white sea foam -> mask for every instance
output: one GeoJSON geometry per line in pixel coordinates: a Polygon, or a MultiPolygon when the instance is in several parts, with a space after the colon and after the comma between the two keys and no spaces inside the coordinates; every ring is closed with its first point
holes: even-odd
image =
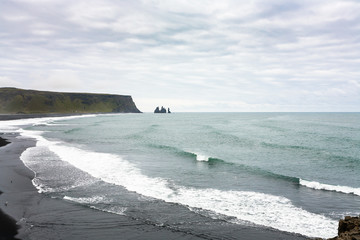
{"type": "Polygon", "coordinates": [[[125,211],[128,209],[125,207],[117,206],[113,206],[105,208],[101,207],[97,207],[96,204],[101,203],[107,203],[106,197],[102,196],[82,197],[74,197],[64,196],[64,198],[63,199],[68,201],[77,202],[77,203],[89,205],[89,207],[94,209],[102,211],[116,214],[121,215],[125,215],[125,211]]]}
{"type": "Polygon", "coordinates": [[[324,184],[314,181],[308,181],[301,179],[300,179],[299,183],[303,186],[314,189],[319,190],[333,191],[348,194],[352,194],[360,196],[360,188],[356,188],[345,186],[336,185],[324,184]]]}
{"type": "Polygon", "coordinates": [[[91,204],[97,203],[104,202],[104,196],[100,196],[84,197],[74,197],[64,196],[65,201],[66,200],[80,203],[91,204]]]}
{"type": "Polygon", "coordinates": [[[27,148],[20,156],[20,159],[28,169],[29,169],[33,172],[35,176],[32,180],[32,184],[35,186],[39,193],[46,192],[51,191],[45,187],[47,186],[44,186],[38,181],[36,172],[32,169],[29,163],[29,159],[30,161],[33,157],[35,152],[39,151],[35,148],[37,147],[29,147],[31,148],[27,148]]]}
{"type": "Polygon", "coordinates": [[[7,131],[16,130],[21,126],[30,125],[34,126],[49,125],[53,125],[55,121],[68,120],[79,118],[83,118],[99,116],[96,114],[89,114],[87,115],[76,115],[72,116],[54,117],[34,118],[22,119],[10,120],[0,121],[0,130],[3,131],[7,131]]]}
{"type": "Polygon", "coordinates": [[[204,155],[196,154],[196,160],[199,161],[207,161],[205,162],[209,161],[209,157],[208,157],[204,155]]]}
{"type": "Polygon", "coordinates": [[[125,213],[127,209],[126,207],[121,207],[115,206],[108,208],[101,208],[94,206],[90,206],[91,208],[102,211],[111,213],[121,215],[126,215],[125,213]]]}
{"type": "Polygon", "coordinates": [[[40,193],[54,192],[54,190],[41,183],[41,182],[36,176],[32,181],[33,185],[37,188],[39,194],[40,193]]]}
{"type": "Polygon", "coordinates": [[[190,153],[194,154],[196,156],[196,160],[200,162],[207,162],[209,161],[209,157],[203,154],[196,152],[190,151],[190,153]]]}
{"type": "Polygon", "coordinates": [[[37,140],[35,147],[28,148],[21,154],[20,158],[27,168],[34,172],[35,176],[32,181],[33,184],[37,189],[39,193],[60,192],[65,192],[71,189],[78,187],[89,185],[94,183],[94,181],[85,180],[78,179],[72,184],[64,185],[56,187],[50,187],[44,183],[42,177],[42,173],[46,171],[49,165],[50,161],[56,161],[60,160],[58,156],[53,152],[49,150],[48,146],[52,144],[59,144],[59,142],[53,141],[49,141],[41,136],[42,131],[32,131],[20,129],[18,131],[22,135],[19,137],[32,138],[37,140]],[[47,164],[38,164],[42,162],[47,164]]]}
{"type": "MultiPolygon", "coordinates": [[[[45,159],[47,154],[51,153],[49,149],[46,147],[44,143],[48,141],[44,139],[44,138],[40,136],[41,132],[32,131],[28,131],[25,133],[27,133],[26,137],[29,137],[37,139],[41,139],[41,141],[37,141],[36,146],[37,147],[32,147],[28,148],[20,155],[20,159],[21,159],[25,166],[33,172],[35,176],[32,180],[33,185],[36,187],[39,193],[53,192],[56,191],[56,190],[49,187],[43,184],[37,173],[32,167],[34,163],[34,161],[38,161],[40,159],[45,159]]],[[[23,134],[24,130],[21,129],[17,131],[23,134]]]]}
{"type": "MultiPolygon", "coordinates": [[[[165,201],[182,204],[191,208],[199,208],[219,214],[235,217],[241,221],[246,221],[284,231],[299,233],[311,237],[331,237],[336,236],[337,222],[323,216],[306,211],[293,205],[289,199],[282,197],[261,193],[241,191],[224,191],[209,188],[205,189],[199,189],[173,185],[169,186],[170,182],[165,179],[159,178],[153,178],[142,174],[140,170],[136,166],[117,155],[105,153],[101,153],[84,150],[56,142],[48,141],[40,135],[32,131],[23,131],[22,135],[29,137],[35,137],[38,141],[37,146],[45,146],[65,161],[97,178],[106,182],[123,186],[129,190],[151,198],[161,199],[165,201]]],[[[78,199],[78,201],[87,201],[90,199],[78,199]]]]}
{"type": "Polygon", "coordinates": [[[284,231],[299,233],[311,237],[331,237],[336,236],[337,222],[318,214],[311,213],[304,210],[293,205],[289,199],[282,197],[260,193],[244,191],[223,191],[215,189],[203,189],[181,188],[178,194],[174,198],[175,202],[179,202],[185,205],[213,211],[219,214],[236,217],[239,221],[246,221],[284,231]]]}

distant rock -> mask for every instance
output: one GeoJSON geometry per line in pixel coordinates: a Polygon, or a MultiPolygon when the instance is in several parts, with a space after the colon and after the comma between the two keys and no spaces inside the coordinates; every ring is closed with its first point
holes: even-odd
{"type": "Polygon", "coordinates": [[[346,216],[344,220],[342,218],[339,222],[338,229],[338,236],[327,240],[360,240],[360,217],[356,217],[346,216]]]}
{"type": "Polygon", "coordinates": [[[170,108],[168,108],[168,112],[167,111],[162,105],[161,109],[158,107],[156,107],[155,111],[154,109],[154,113],[172,113],[170,111],[170,108]]]}

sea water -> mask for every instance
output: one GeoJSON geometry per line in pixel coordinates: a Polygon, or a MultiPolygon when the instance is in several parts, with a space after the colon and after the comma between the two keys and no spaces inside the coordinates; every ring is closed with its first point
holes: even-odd
{"type": "Polygon", "coordinates": [[[41,193],[103,211],[119,214],[146,221],[152,224],[178,230],[187,223],[192,223],[197,215],[210,219],[216,219],[241,225],[249,225],[261,228],[265,227],[312,237],[332,237],[336,235],[338,220],[346,215],[360,215],[360,113],[193,113],[147,114],[126,114],[96,115],[7,121],[7,127],[20,132],[22,137],[28,137],[37,139],[37,146],[27,149],[21,156],[22,161],[36,174],[33,183],[41,193]]]}

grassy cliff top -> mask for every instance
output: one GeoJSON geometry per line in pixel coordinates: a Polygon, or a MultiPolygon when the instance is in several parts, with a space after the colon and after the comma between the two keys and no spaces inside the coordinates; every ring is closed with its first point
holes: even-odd
{"type": "Polygon", "coordinates": [[[75,93],[55,92],[19,89],[15,88],[0,88],[0,114],[19,114],[17,113],[29,114],[62,113],[60,114],[75,113],[140,113],[133,101],[131,96],[122,95],[83,93],[75,93]]]}

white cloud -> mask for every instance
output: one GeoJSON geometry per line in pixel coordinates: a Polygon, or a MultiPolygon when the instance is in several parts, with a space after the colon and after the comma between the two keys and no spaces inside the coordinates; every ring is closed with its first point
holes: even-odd
{"type": "Polygon", "coordinates": [[[350,82],[349,80],[349,84],[352,86],[350,87],[354,87],[360,89],[360,80],[355,81],[357,80],[351,80],[350,82]]]}
{"type": "Polygon", "coordinates": [[[38,29],[37,30],[33,30],[32,33],[35,35],[43,36],[47,36],[54,35],[55,32],[51,30],[47,30],[43,29],[44,30],[38,29]]]}
{"type": "Polygon", "coordinates": [[[3,87],[21,87],[21,83],[18,82],[6,76],[0,76],[0,86],[3,87]]]}
{"type": "Polygon", "coordinates": [[[182,14],[210,14],[214,12],[215,10],[219,9],[223,9],[226,4],[226,2],[214,2],[216,1],[211,2],[202,0],[195,1],[187,0],[176,0],[169,2],[171,1],[153,0],[142,0],[143,5],[144,4],[148,7],[155,7],[163,11],[168,12],[182,14]]]}
{"type": "Polygon", "coordinates": [[[46,74],[39,74],[32,77],[36,77],[37,78],[33,80],[31,84],[33,86],[37,89],[45,90],[62,91],[67,91],[81,88],[84,84],[85,83],[81,80],[76,72],[67,70],[52,70],[46,74]]]}
{"type": "Polygon", "coordinates": [[[357,18],[359,17],[360,7],[360,3],[356,1],[332,1],[334,0],[330,1],[326,4],[322,4],[317,7],[317,10],[318,18],[324,19],[326,21],[334,21],[344,19],[348,20],[352,20],[357,18]]]}
{"type": "Polygon", "coordinates": [[[50,4],[61,2],[68,1],[68,2],[72,0],[11,0],[15,2],[19,2],[25,4],[44,4],[49,3],[47,4],[52,3],[50,4]]]}
{"type": "Polygon", "coordinates": [[[147,15],[143,13],[131,13],[129,14],[124,16],[120,16],[116,21],[117,22],[112,23],[110,27],[113,31],[126,33],[133,34],[153,34],[157,32],[160,32],[164,30],[170,25],[165,22],[161,21],[160,21],[156,18],[152,16],[147,15]]]}
{"type": "Polygon", "coordinates": [[[6,15],[6,14],[2,16],[4,20],[11,22],[21,22],[28,21],[33,19],[34,18],[28,15],[6,15]]]}
{"type": "Polygon", "coordinates": [[[116,6],[112,2],[104,1],[84,1],[73,5],[68,8],[69,20],[87,29],[104,29],[119,32],[133,34],[150,34],[162,31],[170,25],[166,21],[162,21],[157,15],[150,14],[146,11],[142,11],[125,2],[116,6]]]}
{"type": "Polygon", "coordinates": [[[96,44],[100,47],[107,48],[113,49],[111,48],[120,48],[122,46],[121,43],[115,42],[110,42],[106,41],[108,42],[101,42],[96,44]]]}
{"type": "Polygon", "coordinates": [[[338,88],[329,88],[327,89],[315,91],[313,93],[314,95],[322,97],[335,97],[344,96],[348,93],[342,89],[338,88]]]}
{"type": "Polygon", "coordinates": [[[78,1],[74,4],[70,4],[66,9],[66,14],[68,14],[68,20],[81,26],[85,28],[109,28],[110,23],[113,22],[116,17],[117,13],[117,7],[114,5],[106,1],[96,1],[92,0],[90,1],[78,1]]]}
{"type": "Polygon", "coordinates": [[[30,32],[31,33],[35,35],[44,36],[46,37],[47,36],[55,35],[58,29],[57,28],[57,27],[51,24],[45,23],[34,23],[29,26],[30,32]]]}

